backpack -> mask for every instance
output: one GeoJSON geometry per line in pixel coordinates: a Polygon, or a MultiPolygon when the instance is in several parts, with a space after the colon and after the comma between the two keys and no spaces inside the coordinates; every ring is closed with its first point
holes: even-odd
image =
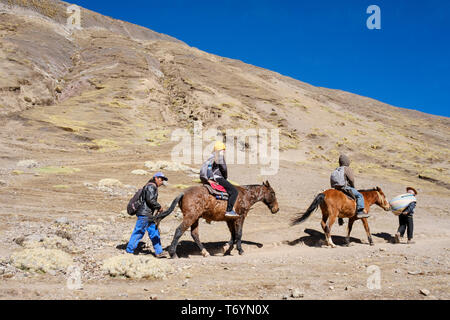
{"type": "Polygon", "coordinates": [[[212,165],[214,161],[214,155],[211,155],[202,165],[201,169],[200,170],[200,180],[204,183],[208,183],[208,180],[213,178],[212,167],[212,165]]]}
{"type": "Polygon", "coordinates": [[[146,200],[142,199],[141,198],[141,197],[143,190],[147,185],[152,184],[150,183],[152,182],[148,183],[142,188],[137,191],[134,196],[130,199],[128,204],[127,207],[127,213],[132,216],[136,214],[138,210],[144,202],[146,200]]]}
{"type": "Polygon", "coordinates": [[[345,175],[345,168],[346,167],[342,166],[337,168],[331,173],[330,179],[330,183],[332,188],[341,188],[346,186],[347,185],[347,181],[345,175]]]}

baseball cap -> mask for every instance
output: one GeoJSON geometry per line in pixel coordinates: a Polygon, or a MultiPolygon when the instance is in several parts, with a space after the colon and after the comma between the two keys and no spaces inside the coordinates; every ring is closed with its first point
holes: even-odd
{"type": "Polygon", "coordinates": [[[153,177],[157,178],[155,177],[157,177],[161,178],[166,181],[169,179],[161,172],[156,172],[158,173],[155,173],[153,177]]]}

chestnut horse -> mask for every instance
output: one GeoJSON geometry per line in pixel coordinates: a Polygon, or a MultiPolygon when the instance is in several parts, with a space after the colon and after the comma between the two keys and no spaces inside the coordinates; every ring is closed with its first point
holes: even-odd
{"type": "MultiPolygon", "coordinates": [[[[350,235],[354,221],[358,219],[356,215],[356,202],[350,199],[341,191],[334,189],[328,189],[322,193],[318,194],[308,209],[298,218],[292,219],[292,225],[300,223],[304,221],[320,206],[322,213],[322,218],[321,225],[324,231],[328,245],[332,247],[336,247],[331,238],[331,228],[337,217],[338,218],[349,218],[346,240],[346,245],[348,246],[350,242],[350,235]]],[[[364,198],[365,211],[368,213],[370,208],[375,203],[386,211],[390,211],[390,206],[381,188],[377,187],[370,190],[359,190],[364,198]]],[[[363,224],[369,241],[370,245],[374,245],[372,239],[367,220],[367,218],[361,218],[363,224]]]]}
{"type": "Polygon", "coordinates": [[[172,212],[177,202],[183,214],[183,220],[176,230],[174,236],[173,240],[168,250],[171,257],[176,259],[176,248],[179,240],[183,233],[190,227],[191,229],[191,235],[204,257],[210,256],[208,252],[203,246],[199,238],[199,219],[204,218],[207,222],[214,221],[226,221],[231,234],[231,239],[223,248],[225,256],[230,254],[236,241],[239,254],[243,254],[241,243],[243,224],[249,210],[256,202],[263,201],[273,214],[279,211],[277,199],[274,191],[267,180],[261,185],[254,185],[236,186],[238,192],[238,196],[234,208],[239,217],[235,218],[225,216],[227,201],[223,200],[218,200],[212,195],[208,191],[204,186],[194,186],[187,189],[172,202],[171,208],[153,218],[153,220],[160,221],[172,212]]]}

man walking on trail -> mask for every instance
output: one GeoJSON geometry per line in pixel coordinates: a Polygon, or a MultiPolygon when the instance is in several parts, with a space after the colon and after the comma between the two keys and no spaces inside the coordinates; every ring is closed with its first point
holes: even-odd
{"type": "MultiPolygon", "coordinates": [[[[400,238],[404,236],[406,230],[407,230],[408,244],[414,244],[413,237],[413,218],[414,210],[416,206],[416,201],[411,201],[407,207],[403,211],[399,216],[399,227],[396,234],[394,239],[394,243],[400,243],[400,238]]],[[[414,200],[417,192],[413,187],[407,187],[406,191],[414,196],[414,200]]]]}
{"type": "Polygon", "coordinates": [[[355,183],[353,170],[349,167],[351,161],[347,156],[342,154],[339,158],[339,167],[332,172],[330,179],[331,187],[354,195],[356,199],[357,218],[366,218],[370,216],[364,211],[364,198],[362,194],[355,188],[355,183]]]}
{"type": "Polygon", "coordinates": [[[157,172],[143,189],[141,194],[142,200],[142,204],[138,209],[136,213],[137,221],[127,246],[126,252],[133,253],[147,230],[155,251],[156,257],[160,258],[166,256],[164,253],[161,245],[160,234],[158,229],[154,222],[149,223],[149,219],[148,217],[153,215],[155,211],[158,213],[163,211],[161,205],[157,202],[158,194],[158,187],[162,185],[162,184],[169,179],[161,172],[157,172]]]}

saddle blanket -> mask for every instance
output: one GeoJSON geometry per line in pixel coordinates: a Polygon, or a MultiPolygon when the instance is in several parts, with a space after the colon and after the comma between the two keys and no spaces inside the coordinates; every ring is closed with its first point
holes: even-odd
{"type": "Polygon", "coordinates": [[[228,200],[228,198],[229,196],[224,187],[218,184],[203,184],[203,185],[209,192],[211,194],[217,198],[215,199],[222,200],[228,200]]]}

